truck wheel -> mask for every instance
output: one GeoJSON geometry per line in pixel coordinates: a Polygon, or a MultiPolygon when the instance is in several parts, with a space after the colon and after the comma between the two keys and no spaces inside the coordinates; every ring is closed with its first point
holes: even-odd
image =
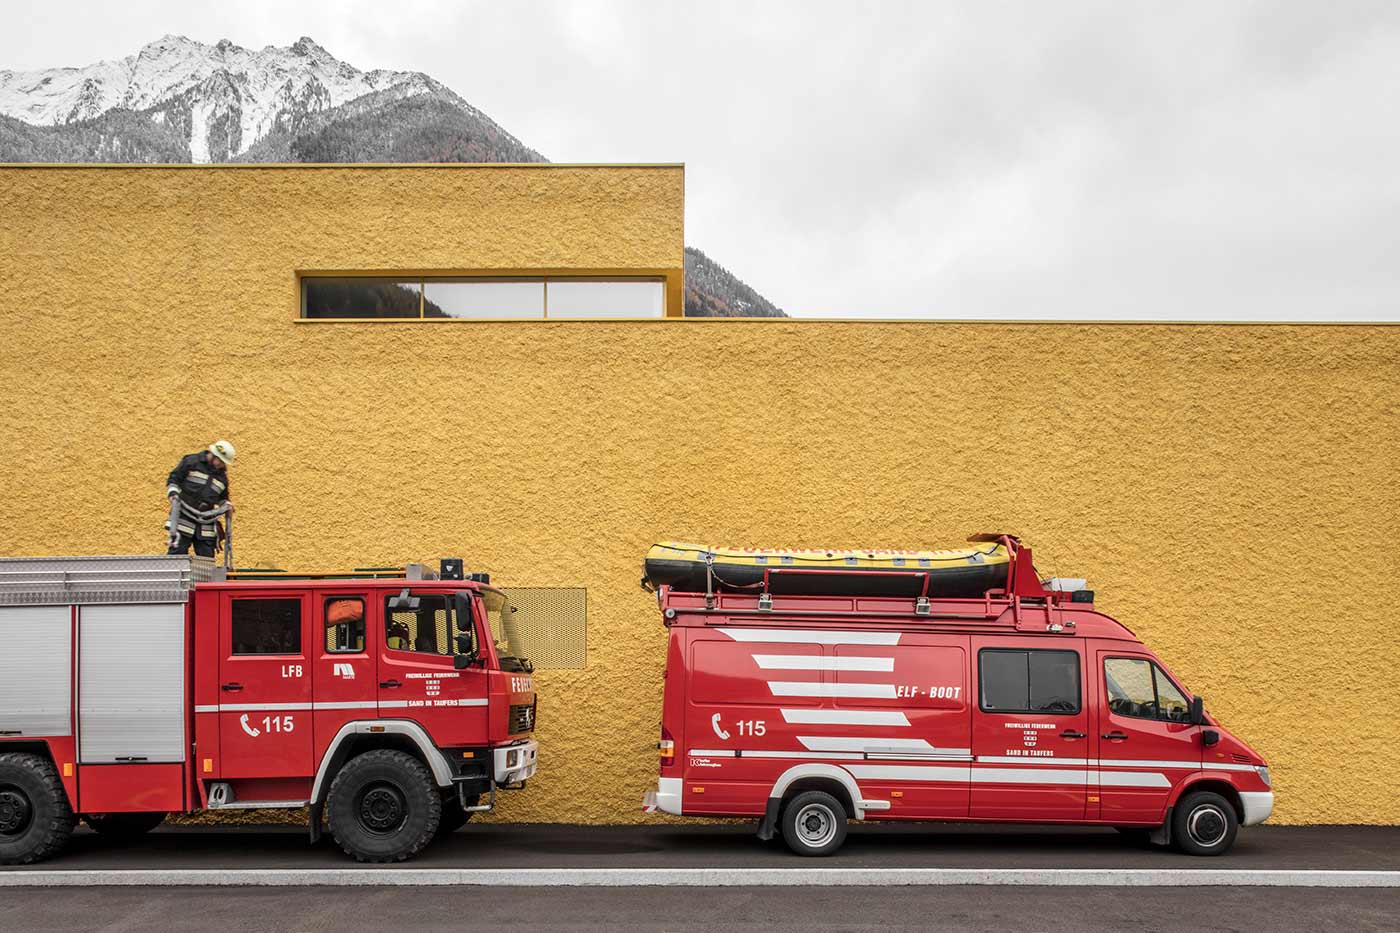
{"type": "Polygon", "coordinates": [[[150,813],[109,813],[85,814],[83,819],[94,832],[106,837],[125,840],[140,836],[159,826],[166,818],[166,812],[152,812],[150,813]]]}
{"type": "MultiPolygon", "coordinates": [[[[464,809],[455,789],[452,789],[442,795],[442,811],[436,836],[440,837],[452,834],[466,824],[474,813],[464,809]]],[[[467,799],[470,805],[476,805],[480,795],[469,795],[467,799]]]]}
{"type": "Polygon", "coordinates": [[[826,856],[837,850],[843,844],[847,831],[847,815],[844,807],[833,795],[820,791],[807,791],[796,796],[785,805],[780,821],[781,832],[785,842],[794,853],[803,856],[826,856]]]}
{"type": "Polygon", "coordinates": [[[423,849],[432,839],[438,827],[442,810],[442,800],[430,772],[424,764],[406,753],[388,749],[376,749],[350,759],[337,774],[330,788],[326,808],[329,827],[338,844],[359,862],[393,862],[408,859],[423,849]]]}
{"type": "Polygon", "coordinates": [[[0,864],[27,864],[43,860],[57,853],[69,839],[75,820],[59,775],[51,762],[40,756],[24,753],[0,753],[0,864]]]}
{"type": "Polygon", "coordinates": [[[1172,840],[1180,851],[1190,855],[1213,856],[1224,854],[1232,847],[1238,831],[1238,819],[1234,808],[1224,797],[1211,792],[1202,791],[1189,794],[1175,806],[1172,817],[1172,840]]]}

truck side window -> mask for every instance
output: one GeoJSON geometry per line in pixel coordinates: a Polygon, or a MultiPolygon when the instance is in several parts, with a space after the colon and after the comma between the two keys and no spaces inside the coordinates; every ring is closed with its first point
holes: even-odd
{"type": "Polygon", "coordinates": [[[1189,722],[1189,705],[1187,700],[1156,664],[1146,659],[1134,658],[1109,658],[1104,661],[1105,684],[1110,712],[1120,716],[1179,722],[1189,722]]]}
{"type": "Polygon", "coordinates": [[[301,617],[301,599],[232,599],[231,610],[231,633],[232,651],[233,655],[288,654],[300,654],[301,617]]]}
{"type": "Polygon", "coordinates": [[[1079,655],[1076,651],[1033,649],[983,649],[979,654],[980,705],[984,712],[1011,713],[1027,712],[1075,714],[1080,711],[1080,672],[1079,655]]]}
{"type": "Polygon", "coordinates": [[[385,624],[386,646],[391,649],[449,656],[454,653],[448,625],[448,596],[438,595],[416,594],[419,600],[419,607],[415,610],[395,609],[390,606],[391,596],[385,599],[385,624]]]}
{"type": "Polygon", "coordinates": [[[330,653],[357,653],[365,651],[365,603],[361,597],[344,597],[327,600],[325,604],[325,652],[330,653]]]}

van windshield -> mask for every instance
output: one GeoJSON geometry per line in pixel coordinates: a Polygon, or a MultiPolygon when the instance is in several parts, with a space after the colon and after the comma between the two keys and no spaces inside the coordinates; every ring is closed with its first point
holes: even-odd
{"type": "Polygon", "coordinates": [[[483,587],[481,592],[493,640],[502,670],[528,672],[534,668],[524,654],[520,623],[516,616],[517,610],[502,591],[483,587]]]}

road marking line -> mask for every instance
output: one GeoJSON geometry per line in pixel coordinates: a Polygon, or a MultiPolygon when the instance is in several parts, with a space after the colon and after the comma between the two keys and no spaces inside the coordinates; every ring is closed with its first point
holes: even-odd
{"type": "Polygon", "coordinates": [[[1127,869],[1019,869],[935,868],[877,869],[837,868],[747,869],[723,868],[506,869],[346,867],[330,869],[0,870],[0,887],[39,886],[465,886],[514,887],[735,886],[875,886],[970,885],[1151,887],[1155,886],[1400,887],[1400,871],[1359,870],[1127,869]]]}

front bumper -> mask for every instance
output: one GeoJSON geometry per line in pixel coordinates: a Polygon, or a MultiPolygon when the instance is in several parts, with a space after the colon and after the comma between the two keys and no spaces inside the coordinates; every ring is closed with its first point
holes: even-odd
{"type": "Polygon", "coordinates": [[[537,769],[538,744],[534,739],[493,749],[493,778],[496,785],[515,784],[526,780],[533,776],[537,769]]]}
{"type": "Polygon", "coordinates": [[[1274,795],[1272,791],[1264,792],[1240,792],[1240,796],[1244,815],[1240,825],[1246,826],[1255,825],[1264,821],[1270,816],[1274,805],[1274,795]]]}
{"type": "Polygon", "coordinates": [[[682,815],[682,799],[683,793],[682,778],[658,778],[658,790],[645,792],[643,803],[643,810],[650,813],[659,811],[676,815],[682,815]]]}

